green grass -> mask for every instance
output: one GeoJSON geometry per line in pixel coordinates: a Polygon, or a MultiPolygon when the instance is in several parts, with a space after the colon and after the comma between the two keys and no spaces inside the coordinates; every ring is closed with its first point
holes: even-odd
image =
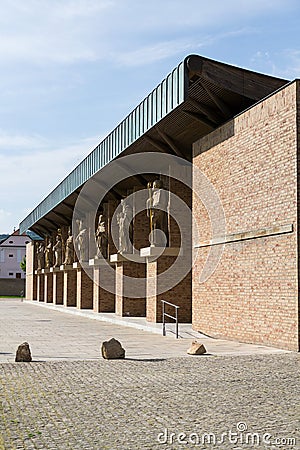
{"type": "Polygon", "coordinates": [[[0,295],[0,298],[23,298],[21,296],[15,295],[10,295],[6,296],[4,295],[0,295]]]}

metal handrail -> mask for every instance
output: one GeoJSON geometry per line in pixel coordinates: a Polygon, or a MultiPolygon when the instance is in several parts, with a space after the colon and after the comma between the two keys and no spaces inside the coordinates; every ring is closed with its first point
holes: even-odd
{"type": "Polygon", "coordinates": [[[179,336],[178,329],[178,312],[179,306],[163,300],[161,300],[162,304],[162,309],[163,331],[163,336],[166,336],[166,326],[165,317],[168,317],[174,320],[175,320],[176,338],[177,340],[179,336]],[[175,308],[175,316],[170,315],[165,312],[165,304],[175,308]]]}

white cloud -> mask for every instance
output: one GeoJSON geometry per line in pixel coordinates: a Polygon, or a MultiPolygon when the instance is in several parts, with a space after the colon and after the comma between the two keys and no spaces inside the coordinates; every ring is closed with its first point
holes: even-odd
{"type": "Polygon", "coordinates": [[[0,184],[0,200],[1,210],[0,233],[10,231],[15,226],[17,227],[19,223],[33,208],[37,206],[48,193],[56,187],[59,182],[66,177],[69,173],[100,141],[100,137],[93,137],[65,145],[59,146],[47,141],[45,138],[41,140],[46,143],[43,148],[30,150],[31,136],[26,140],[23,135],[19,137],[15,136],[15,142],[21,142],[22,151],[16,152],[7,151],[6,154],[0,153],[0,165],[1,169],[0,184]]]}
{"type": "Polygon", "coordinates": [[[36,135],[20,135],[8,133],[0,129],[0,154],[2,150],[5,152],[15,150],[21,151],[22,150],[30,150],[44,148],[46,147],[48,143],[46,139],[40,136],[36,135]]]}
{"type": "Polygon", "coordinates": [[[132,51],[124,52],[120,52],[115,54],[115,60],[120,64],[126,66],[139,66],[143,65],[152,64],[163,59],[179,54],[182,52],[189,52],[196,47],[200,48],[201,44],[195,44],[191,42],[176,40],[172,41],[160,42],[156,44],[139,48],[132,51]]]}
{"type": "MultiPolygon", "coordinates": [[[[143,48],[152,55],[158,50],[158,59],[162,59],[173,54],[176,41],[173,37],[179,32],[186,38],[178,41],[179,46],[184,50],[193,46],[192,34],[207,33],[219,26],[231,26],[256,15],[271,14],[295,5],[295,0],[226,0],[213,0],[206,2],[191,0],[187,3],[180,0],[172,0],[144,2],[139,0],[123,0],[118,2],[106,0],[38,0],[14,0],[0,0],[1,13],[0,24],[0,64],[16,62],[33,63],[37,65],[48,63],[68,64],[83,61],[109,60],[117,54],[122,62],[122,52],[125,53],[123,60],[125,64],[130,64],[130,57],[140,56],[143,48]]],[[[142,56],[145,62],[150,61],[142,56]]]]}
{"type": "MultiPolygon", "coordinates": [[[[263,48],[264,36],[264,24],[268,30],[273,17],[279,24],[282,15],[283,29],[278,28],[278,44],[281,48],[288,48],[288,44],[283,45],[286,12],[299,7],[298,0],[211,0],[207,2],[196,0],[153,0],[148,2],[139,0],[0,0],[0,117],[1,121],[0,140],[0,198],[1,218],[11,229],[49,193],[83,158],[99,142],[99,138],[83,140],[77,137],[94,121],[94,125],[87,129],[95,130],[101,123],[101,114],[110,115],[116,114],[115,104],[129,104],[134,93],[119,90],[121,76],[127,88],[132,73],[132,83],[136,83],[136,73],[144,86],[143,67],[152,64],[153,74],[144,77],[150,85],[160,70],[167,75],[161,61],[177,61],[187,54],[201,51],[209,57],[233,58],[229,62],[244,65],[251,59],[243,54],[254,54],[251,64],[253,70],[265,71],[283,77],[292,78],[300,73],[300,51],[296,48],[275,53],[269,47],[263,48]],[[247,34],[251,35],[247,49],[243,47],[247,39],[243,39],[247,34]],[[72,132],[73,140],[58,136],[72,132]],[[80,122],[80,132],[75,126],[80,122]],[[117,71],[114,67],[115,62],[119,66],[117,71]]],[[[11,230],[1,227],[3,232],[11,230]]]]}
{"type": "Polygon", "coordinates": [[[281,54],[282,57],[285,62],[285,66],[280,68],[278,71],[280,72],[281,76],[286,77],[292,79],[296,78],[300,78],[300,49],[285,49],[281,54]]]}
{"type": "Polygon", "coordinates": [[[292,80],[300,77],[300,49],[286,49],[279,51],[271,52],[264,50],[257,50],[251,59],[251,64],[253,69],[265,73],[267,73],[274,76],[283,78],[288,80],[292,80]]]}
{"type": "Polygon", "coordinates": [[[3,209],[0,209],[0,234],[4,234],[9,233],[13,231],[12,220],[11,218],[12,214],[10,211],[7,211],[3,209]]]}

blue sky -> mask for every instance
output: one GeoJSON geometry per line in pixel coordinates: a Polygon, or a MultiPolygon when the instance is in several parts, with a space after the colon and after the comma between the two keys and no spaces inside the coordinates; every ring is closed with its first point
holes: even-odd
{"type": "Polygon", "coordinates": [[[150,0],[0,0],[0,233],[11,232],[30,211],[188,54],[194,53],[249,69],[289,79],[300,78],[300,0],[150,0]]]}

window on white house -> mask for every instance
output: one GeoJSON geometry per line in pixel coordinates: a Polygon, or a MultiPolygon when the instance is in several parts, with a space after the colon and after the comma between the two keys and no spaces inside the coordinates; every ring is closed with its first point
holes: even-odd
{"type": "Polygon", "coordinates": [[[9,241],[9,244],[13,244],[13,241],[9,241]]]}
{"type": "Polygon", "coordinates": [[[7,255],[10,257],[8,258],[11,258],[15,255],[12,254],[7,255]]]}
{"type": "Polygon", "coordinates": [[[17,249],[17,262],[21,262],[21,261],[22,257],[21,259],[22,250],[21,249],[17,249]]]}
{"type": "Polygon", "coordinates": [[[13,276],[13,273],[9,272],[9,276],[13,276]]]}

